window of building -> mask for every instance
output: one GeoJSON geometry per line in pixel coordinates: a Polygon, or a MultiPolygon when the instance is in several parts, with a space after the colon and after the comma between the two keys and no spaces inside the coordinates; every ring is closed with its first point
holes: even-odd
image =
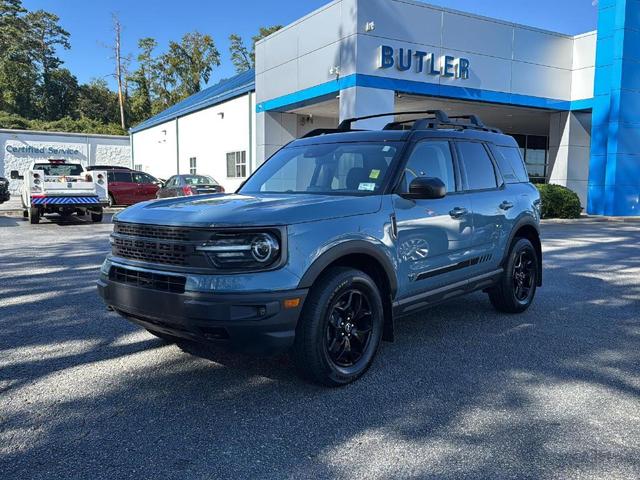
{"type": "Polygon", "coordinates": [[[457,142],[457,146],[462,166],[465,172],[469,190],[484,190],[497,188],[497,183],[494,166],[483,144],[476,142],[457,142]]]}
{"type": "Polygon", "coordinates": [[[227,153],[227,177],[232,178],[244,178],[247,176],[246,159],[246,151],[239,151],[227,153]]]}
{"type": "Polygon", "coordinates": [[[530,181],[533,183],[546,183],[548,163],[548,136],[526,135],[521,135],[517,134],[513,136],[518,144],[526,166],[530,181]]]}
{"type": "Polygon", "coordinates": [[[138,171],[142,171],[143,169],[143,165],[141,164],[135,164],[134,166],[134,170],[138,171]]]}
{"type": "Polygon", "coordinates": [[[192,157],[189,159],[190,167],[190,173],[191,175],[195,175],[196,174],[197,166],[197,161],[196,157],[192,157]]]}

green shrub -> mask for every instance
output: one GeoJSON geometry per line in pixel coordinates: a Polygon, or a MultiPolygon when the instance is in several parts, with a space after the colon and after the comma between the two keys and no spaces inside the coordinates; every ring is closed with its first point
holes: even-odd
{"type": "Polygon", "coordinates": [[[581,213],[582,209],[578,195],[567,187],[554,184],[542,184],[537,186],[541,194],[542,208],[542,218],[562,218],[566,219],[575,218],[579,218],[581,213]]]}

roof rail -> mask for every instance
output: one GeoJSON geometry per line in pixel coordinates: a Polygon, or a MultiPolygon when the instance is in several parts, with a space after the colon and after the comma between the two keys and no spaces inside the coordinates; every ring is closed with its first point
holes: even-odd
{"type": "Polygon", "coordinates": [[[415,131],[420,130],[443,128],[470,129],[479,130],[496,133],[502,133],[499,129],[486,126],[476,114],[454,116],[450,117],[442,110],[421,110],[419,111],[410,111],[378,114],[351,118],[342,121],[336,129],[330,129],[324,128],[316,129],[304,135],[302,138],[308,138],[327,134],[351,131],[363,131],[352,129],[352,124],[357,121],[390,116],[419,115],[432,115],[432,117],[426,117],[414,119],[394,121],[386,124],[383,130],[392,130],[403,129],[415,131]],[[408,129],[403,126],[411,124],[412,124],[408,129]],[[468,122],[464,122],[460,120],[468,120],[468,122]]]}
{"type": "Polygon", "coordinates": [[[348,131],[352,129],[352,123],[358,121],[389,116],[393,116],[426,114],[433,115],[438,122],[444,123],[449,121],[449,119],[444,111],[440,110],[422,110],[418,111],[413,111],[399,112],[385,113],[352,118],[343,120],[338,127],[338,131],[348,131]]]}

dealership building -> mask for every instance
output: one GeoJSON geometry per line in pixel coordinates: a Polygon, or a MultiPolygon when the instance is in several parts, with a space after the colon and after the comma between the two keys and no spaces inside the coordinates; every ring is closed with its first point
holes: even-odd
{"type": "MultiPolygon", "coordinates": [[[[258,165],[284,145],[314,129],[334,127],[344,118],[387,112],[441,109],[450,115],[477,113],[484,122],[514,136],[521,148],[532,181],[562,184],[577,192],[587,213],[605,215],[640,215],[640,123],[634,114],[640,110],[640,0],[599,0],[598,30],[573,36],[433,6],[410,0],[335,0],[256,44],[256,68],[208,88],[135,127],[131,132],[133,164],[163,179],[175,174],[194,172],[213,175],[229,191],[235,189],[258,165]]],[[[357,122],[356,128],[382,128],[391,118],[357,122]]]]}
{"type": "MultiPolygon", "coordinates": [[[[17,171],[21,174],[28,170],[29,166],[34,162],[52,159],[62,159],[87,166],[96,165],[111,165],[131,167],[131,159],[130,138],[126,136],[104,135],[23,130],[6,129],[0,129],[0,176],[9,178],[11,171],[17,171]]],[[[19,195],[22,180],[10,180],[10,188],[12,195],[19,195]]]]}

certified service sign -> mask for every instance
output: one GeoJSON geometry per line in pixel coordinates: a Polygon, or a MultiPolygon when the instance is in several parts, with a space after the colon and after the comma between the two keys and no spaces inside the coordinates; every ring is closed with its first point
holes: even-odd
{"type": "Polygon", "coordinates": [[[379,50],[378,68],[383,69],[395,68],[400,71],[412,71],[418,73],[425,73],[431,75],[465,80],[469,78],[469,73],[470,63],[468,59],[444,55],[438,57],[432,52],[402,48],[395,48],[390,46],[382,45],[379,50]]]}

